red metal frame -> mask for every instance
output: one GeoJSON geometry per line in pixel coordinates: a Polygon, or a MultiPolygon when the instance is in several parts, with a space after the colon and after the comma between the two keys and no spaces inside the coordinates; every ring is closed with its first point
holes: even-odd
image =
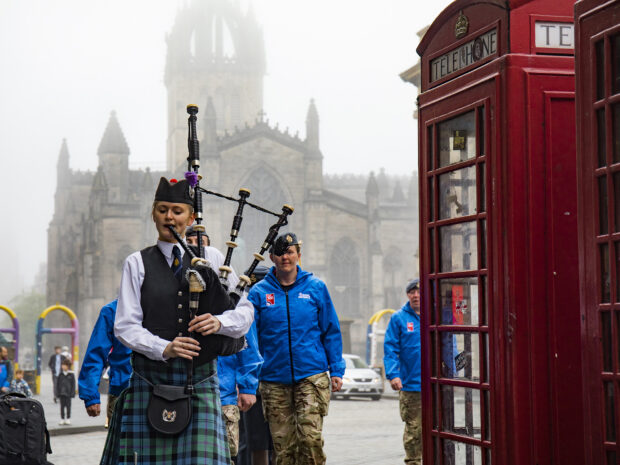
{"type": "Polygon", "coordinates": [[[582,338],[584,342],[583,367],[584,410],[590,413],[584,426],[585,434],[586,459],[588,463],[608,464],[620,460],[620,408],[618,400],[620,395],[619,336],[620,298],[617,294],[618,266],[616,247],[620,246],[620,233],[615,231],[614,217],[615,203],[613,175],[620,170],[620,163],[613,164],[613,150],[611,105],[620,103],[620,92],[612,95],[611,56],[609,37],[620,33],[620,0],[609,0],[604,2],[592,0],[580,0],[575,5],[577,76],[577,143],[579,159],[578,181],[580,225],[579,236],[579,259],[581,282],[581,316],[583,320],[582,338]],[[615,425],[615,441],[607,441],[605,427],[607,411],[604,388],[605,382],[611,382],[615,401],[615,411],[611,412],[615,425]],[[598,155],[598,117],[596,112],[605,108],[606,153],[604,166],[599,166],[598,155]],[[609,302],[603,302],[601,274],[601,260],[600,247],[604,244],[608,245],[609,302]],[[597,95],[597,74],[598,68],[596,46],[602,39],[604,55],[607,65],[603,71],[604,92],[601,99],[597,95]],[[611,354],[603,354],[602,317],[609,314],[611,354]],[[602,213],[599,202],[599,180],[604,178],[607,191],[606,195],[607,211],[602,213]],[[603,358],[611,355],[611,371],[604,371],[603,358]],[[606,212],[607,228],[606,232],[600,230],[600,219],[606,212]]]}
{"type": "MultiPolygon", "coordinates": [[[[439,272],[439,247],[435,247],[433,252],[434,272],[430,271],[430,248],[425,245],[430,243],[431,231],[434,236],[434,245],[439,243],[439,227],[454,224],[476,221],[478,229],[480,221],[487,221],[486,234],[488,239],[491,235],[489,213],[488,213],[492,191],[489,166],[489,153],[494,153],[491,122],[491,112],[493,98],[486,92],[481,92],[481,88],[493,88],[493,76],[486,75],[485,83],[480,82],[461,93],[449,95],[450,106],[455,109],[424,121],[425,134],[428,134],[428,127],[433,127],[433,153],[435,169],[428,173],[428,144],[425,137],[419,150],[426,155],[419,157],[420,165],[420,173],[426,173],[420,184],[420,192],[429,192],[429,181],[436,182],[440,174],[471,166],[480,166],[484,164],[486,177],[485,188],[486,211],[468,216],[446,219],[439,219],[439,192],[437,186],[433,189],[433,222],[429,221],[429,210],[425,207],[421,213],[422,223],[426,225],[421,232],[421,248],[424,252],[421,257],[422,275],[427,274],[429,278],[424,283],[426,288],[422,295],[423,325],[427,325],[428,330],[425,334],[423,344],[427,347],[434,347],[435,354],[428,350],[423,361],[423,377],[432,381],[430,385],[433,393],[423,390],[423,401],[427,408],[431,403],[431,396],[441,396],[440,385],[448,385],[467,388],[472,387],[480,391],[481,415],[487,407],[484,392],[490,390],[490,381],[495,375],[493,366],[487,367],[487,350],[494,345],[493,336],[488,329],[492,325],[490,318],[493,314],[492,301],[488,296],[488,285],[478,287],[478,296],[479,308],[485,303],[486,324],[480,315],[478,326],[441,325],[440,312],[440,300],[437,296],[440,281],[444,279],[467,277],[479,278],[487,276],[492,265],[490,250],[486,251],[486,268],[473,271],[439,272]],[[476,157],[466,161],[438,168],[438,147],[437,124],[460,114],[476,109],[476,131],[479,124],[478,109],[485,106],[484,131],[486,153],[482,156],[480,146],[480,139],[476,136],[476,157]],[[480,380],[476,382],[441,378],[441,345],[437,340],[440,334],[445,333],[479,333],[480,380]],[[431,376],[431,364],[433,359],[435,364],[434,370],[435,376],[431,376]],[[431,345],[431,334],[436,341],[431,345]],[[483,339],[488,334],[488,345],[483,339]],[[434,282],[435,292],[430,291],[434,282]],[[472,93],[481,97],[469,97],[472,93]],[[435,297],[426,300],[425,295],[435,297]],[[426,317],[432,313],[434,318],[426,317]],[[487,372],[489,379],[484,380],[487,372]]],[[[442,423],[441,411],[435,418],[434,413],[425,417],[424,426],[427,431],[433,430],[433,435],[425,435],[424,450],[432,450],[434,438],[450,439],[482,447],[483,464],[488,463],[484,451],[497,439],[496,432],[491,431],[491,441],[486,441],[485,420],[481,418],[481,440],[470,438],[432,428],[434,422],[441,427],[442,423]]],[[[481,256],[483,250],[479,233],[477,239],[478,264],[482,263],[481,256]]],[[[489,408],[490,425],[494,424],[494,408],[489,408]]],[[[480,183],[477,185],[477,201],[479,207],[481,200],[480,183]]],[[[437,103],[431,96],[431,106],[437,103]]],[[[419,107],[421,111],[427,107],[423,105],[419,107]]],[[[478,167],[477,177],[480,171],[478,167]]],[[[440,463],[444,463],[441,457],[440,463]]]]}

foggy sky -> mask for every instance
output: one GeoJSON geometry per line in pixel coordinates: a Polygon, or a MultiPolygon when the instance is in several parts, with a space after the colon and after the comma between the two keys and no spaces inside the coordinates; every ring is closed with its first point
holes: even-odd
{"type": "MultiPolygon", "coordinates": [[[[166,90],[163,81],[165,58],[165,34],[171,29],[180,0],[0,0],[0,197],[4,204],[0,231],[1,281],[13,283],[7,296],[0,285],[0,304],[6,305],[9,297],[31,283],[41,262],[47,261],[47,229],[53,213],[57,158],[63,137],[67,139],[72,170],[95,170],[98,162],[96,152],[111,111],[115,110],[131,151],[130,167],[164,169],[167,126],[166,90]]],[[[450,1],[390,0],[379,1],[359,0],[254,0],[252,4],[264,32],[267,67],[265,81],[264,106],[269,121],[305,138],[305,118],[309,100],[314,97],[319,113],[325,173],[364,173],[384,167],[388,173],[410,173],[417,168],[417,138],[413,114],[416,88],[401,81],[398,74],[416,63],[417,32],[435,18],[450,1]]]]}

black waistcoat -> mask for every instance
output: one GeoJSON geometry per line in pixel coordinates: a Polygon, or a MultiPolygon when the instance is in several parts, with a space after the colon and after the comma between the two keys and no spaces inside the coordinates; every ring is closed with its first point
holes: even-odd
{"type": "MultiPolygon", "coordinates": [[[[178,336],[189,337],[188,324],[190,320],[189,305],[189,284],[185,278],[185,271],[189,265],[190,260],[187,252],[183,257],[182,281],[176,279],[165,257],[157,246],[152,246],[141,250],[141,256],[144,264],[145,274],[141,290],[141,305],[143,312],[143,327],[159,337],[171,341],[178,336]]],[[[218,277],[212,269],[208,269],[200,273],[207,284],[207,290],[200,295],[198,315],[206,313],[218,315],[229,309],[234,308],[234,304],[231,300],[226,290],[219,282],[218,277]]],[[[220,335],[203,336],[196,333],[192,336],[200,343],[201,349],[198,357],[194,358],[194,364],[198,366],[210,361],[220,355],[229,355],[237,352],[243,348],[244,342],[244,337],[236,339],[220,335]]]]}

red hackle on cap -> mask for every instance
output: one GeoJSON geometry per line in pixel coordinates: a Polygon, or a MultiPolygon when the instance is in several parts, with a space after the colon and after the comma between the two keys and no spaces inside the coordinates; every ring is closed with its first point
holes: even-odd
{"type": "Polygon", "coordinates": [[[171,183],[176,183],[178,182],[177,179],[173,178],[172,178],[168,181],[171,183]]]}

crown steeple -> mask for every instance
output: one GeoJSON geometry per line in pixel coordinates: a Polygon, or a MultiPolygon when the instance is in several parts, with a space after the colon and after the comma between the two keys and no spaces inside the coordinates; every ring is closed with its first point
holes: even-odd
{"type": "MultiPolygon", "coordinates": [[[[263,106],[263,79],[265,72],[265,56],[263,34],[251,10],[243,12],[238,1],[224,0],[192,0],[178,11],[175,23],[166,38],[167,50],[165,81],[168,91],[168,135],[167,166],[170,171],[180,165],[185,157],[187,116],[184,110],[187,104],[194,103],[204,108],[210,96],[217,116],[217,135],[222,135],[253,121],[255,116],[263,106]]],[[[207,135],[198,134],[202,138],[207,135]]]]}

